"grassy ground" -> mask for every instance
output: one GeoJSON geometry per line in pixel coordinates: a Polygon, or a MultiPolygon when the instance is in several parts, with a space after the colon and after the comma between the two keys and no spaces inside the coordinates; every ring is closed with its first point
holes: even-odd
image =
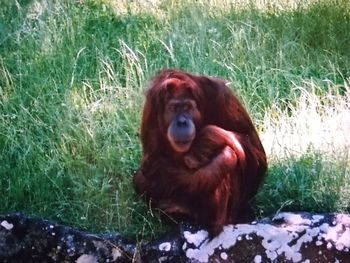
{"type": "Polygon", "coordinates": [[[267,151],[270,163],[269,175],[255,202],[257,216],[266,216],[280,210],[337,211],[350,212],[350,138],[350,5],[347,0],[311,1],[302,5],[297,0],[263,1],[220,1],[130,1],[86,0],[78,1],[22,0],[12,1],[0,0],[0,213],[19,211],[47,218],[93,231],[119,231],[146,239],[163,231],[158,220],[134,194],[131,184],[132,172],[137,169],[141,156],[140,140],[138,135],[144,88],[149,78],[163,67],[175,67],[197,73],[219,76],[229,81],[249,110],[258,128],[267,151]]]}

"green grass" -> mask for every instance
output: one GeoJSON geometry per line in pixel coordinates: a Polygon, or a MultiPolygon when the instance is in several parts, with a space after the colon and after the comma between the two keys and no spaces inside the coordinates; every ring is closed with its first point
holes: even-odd
{"type": "Polygon", "coordinates": [[[302,5],[297,0],[283,0],[264,5],[242,0],[235,5],[225,1],[159,1],[120,1],[84,0],[42,1],[32,0],[12,1],[0,0],[0,212],[21,211],[93,231],[118,231],[130,235],[148,239],[164,231],[157,216],[150,212],[134,193],[131,180],[133,172],[138,168],[141,156],[139,130],[144,90],[150,77],[164,67],[176,67],[196,73],[214,75],[228,80],[249,110],[259,130],[269,157],[269,174],[255,202],[257,216],[271,215],[280,209],[293,210],[350,212],[350,184],[349,138],[350,124],[350,4],[347,0],[312,1],[302,5]]]}

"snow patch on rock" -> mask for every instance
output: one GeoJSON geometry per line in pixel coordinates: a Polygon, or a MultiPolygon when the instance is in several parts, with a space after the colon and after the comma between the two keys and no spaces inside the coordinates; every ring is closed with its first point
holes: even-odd
{"type": "Polygon", "coordinates": [[[15,226],[13,224],[8,222],[9,221],[3,220],[5,221],[2,221],[0,225],[6,229],[6,230],[10,230],[15,226]]]}
{"type": "Polygon", "coordinates": [[[161,251],[165,251],[167,252],[171,250],[171,246],[172,247],[170,242],[164,242],[166,243],[161,243],[159,246],[159,250],[161,251]]]}
{"type": "MultiPolygon", "coordinates": [[[[325,223],[319,226],[320,222],[324,219],[324,215],[315,215],[308,219],[299,214],[285,213],[280,213],[273,218],[273,221],[281,221],[281,224],[274,225],[262,223],[252,224],[241,224],[225,226],[222,232],[215,238],[209,240],[207,232],[203,231],[199,231],[193,234],[189,232],[184,233],[187,243],[195,244],[195,248],[184,245],[183,247],[188,258],[196,260],[200,262],[209,262],[210,257],[218,250],[230,248],[242,241],[242,237],[255,235],[262,239],[262,246],[264,247],[266,256],[270,261],[274,261],[281,255],[291,262],[302,262],[301,248],[312,242],[319,246],[325,243],[329,249],[333,244],[337,249],[342,250],[350,248],[350,228],[344,229],[344,222],[350,223],[350,217],[346,216],[338,216],[334,226],[325,223]]],[[[258,255],[254,258],[254,262],[258,262],[262,255],[258,255]]],[[[223,253],[220,253],[222,259],[223,253]]]]}

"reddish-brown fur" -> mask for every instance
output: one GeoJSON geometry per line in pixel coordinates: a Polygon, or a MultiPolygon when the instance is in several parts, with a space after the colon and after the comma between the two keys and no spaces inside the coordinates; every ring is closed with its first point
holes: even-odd
{"type": "Polygon", "coordinates": [[[246,219],[250,199],[255,195],[267,169],[266,156],[255,128],[245,109],[235,96],[222,80],[203,76],[197,76],[177,70],[165,70],[156,75],[148,91],[143,113],[141,129],[141,136],[143,148],[143,158],[141,168],[134,174],[134,183],[136,191],[150,202],[153,208],[158,208],[170,216],[175,218],[179,216],[205,227],[213,234],[218,233],[225,224],[240,222],[246,219]],[[191,99],[195,105],[195,110],[191,112],[196,132],[189,149],[181,150],[176,148],[167,134],[170,118],[165,112],[165,108],[170,99],[183,100],[191,99]]]}

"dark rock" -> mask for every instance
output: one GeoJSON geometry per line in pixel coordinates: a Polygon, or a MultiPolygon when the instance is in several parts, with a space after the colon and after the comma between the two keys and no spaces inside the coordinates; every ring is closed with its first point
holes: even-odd
{"type": "Polygon", "coordinates": [[[182,224],[179,231],[152,242],[137,245],[134,243],[125,241],[119,234],[112,234],[94,235],[48,221],[24,216],[20,214],[11,214],[0,217],[0,262],[76,262],[80,263],[107,262],[252,262],[256,263],[263,262],[350,262],[350,215],[340,214],[280,213],[274,217],[247,224],[229,225],[216,237],[210,238],[205,230],[198,229],[186,224],[182,224]]]}
{"type": "Polygon", "coordinates": [[[113,235],[96,235],[87,233],[48,221],[29,217],[17,213],[0,216],[0,262],[14,262],[19,263],[24,262],[28,263],[33,262],[74,262],[83,263],[106,262],[131,262],[130,255],[135,254],[136,248],[134,244],[129,244],[125,243],[119,234],[113,235]]]}

